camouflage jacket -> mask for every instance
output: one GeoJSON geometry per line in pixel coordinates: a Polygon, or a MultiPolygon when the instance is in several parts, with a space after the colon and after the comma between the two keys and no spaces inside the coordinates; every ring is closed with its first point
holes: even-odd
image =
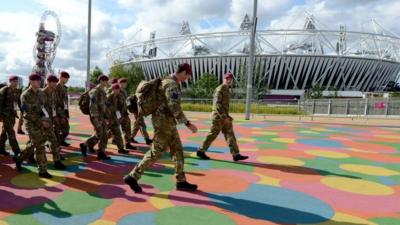
{"type": "Polygon", "coordinates": [[[10,90],[12,89],[8,87],[10,86],[6,86],[0,89],[0,117],[4,118],[9,117],[16,117],[17,115],[16,111],[18,110],[20,103],[20,99],[19,101],[20,96],[20,92],[18,89],[10,90]]]}
{"type": "Polygon", "coordinates": [[[160,117],[166,117],[173,118],[177,124],[186,123],[188,120],[182,110],[181,105],[181,90],[179,84],[175,81],[173,77],[168,77],[163,79],[160,87],[159,96],[161,100],[160,107],[156,110],[155,116],[160,117]]]}
{"type": "Polygon", "coordinates": [[[113,92],[107,94],[107,103],[106,101],[107,109],[107,118],[109,118],[114,121],[119,120],[122,115],[121,116],[121,111],[119,110],[120,104],[120,95],[122,94],[117,94],[113,92]]]}
{"type": "Polygon", "coordinates": [[[45,108],[49,114],[50,118],[52,119],[57,115],[56,110],[56,105],[57,101],[56,90],[51,90],[48,86],[42,89],[44,94],[44,104],[45,108]]]}
{"type": "Polygon", "coordinates": [[[41,125],[41,121],[45,121],[49,122],[50,118],[49,112],[45,109],[44,102],[44,92],[40,90],[36,91],[36,92],[30,87],[22,93],[21,98],[21,109],[24,113],[24,118],[27,124],[36,126],[41,125]]]}
{"type": "Polygon", "coordinates": [[[211,115],[213,120],[214,119],[219,119],[223,120],[227,118],[229,118],[229,102],[230,98],[229,87],[225,85],[222,84],[216,88],[214,92],[213,103],[213,110],[211,115]]]}
{"type": "Polygon", "coordinates": [[[56,87],[55,94],[56,92],[56,110],[57,116],[62,117],[69,117],[68,102],[68,90],[66,86],[61,84],[62,83],[58,83],[56,87]]]}
{"type": "Polygon", "coordinates": [[[106,93],[103,88],[101,88],[99,84],[98,86],[89,91],[90,101],[89,108],[90,112],[90,116],[93,117],[97,118],[101,120],[107,119],[107,109],[106,111],[107,105],[106,106],[107,100],[107,98],[106,93]]]}

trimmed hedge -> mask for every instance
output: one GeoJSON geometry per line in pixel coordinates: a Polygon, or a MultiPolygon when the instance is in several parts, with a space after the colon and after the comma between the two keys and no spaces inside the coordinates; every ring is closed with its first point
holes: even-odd
{"type": "MultiPolygon", "coordinates": [[[[267,105],[263,105],[251,104],[251,113],[260,114],[278,114],[297,115],[301,114],[298,109],[297,107],[268,107],[267,105]]],[[[205,112],[211,112],[212,110],[212,105],[210,104],[204,104],[182,103],[182,108],[184,111],[205,112]]],[[[231,103],[230,106],[230,112],[233,113],[245,113],[245,104],[243,103],[231,103]]]]}

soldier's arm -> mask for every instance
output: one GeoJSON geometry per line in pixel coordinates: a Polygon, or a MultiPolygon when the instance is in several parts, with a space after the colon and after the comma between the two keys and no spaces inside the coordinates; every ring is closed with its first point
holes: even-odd
{"type": "Polygon", "coordinates": [[[223,94],[222,89],[218,89],[215,94],[215,101],[217,113],[219,114],[220,118],[224,120],[224,119],[228,118],[228,113],[223,106],[223,94]]]}
{"type": "Polygon", "coordinates": [[[37,108],[38,106],[36,105],[34,100],[30,98],[26,95],[22,95],[21,98],[21,109],[24,114],[26,119],[29,121],[34,121],[41,117],[42,116],[37,113],[39,112],[37,111],[42,110],[37,108]]]}
{"type": "Polygon", "coordinates": [[[174,85],[169,85],[166,87],[165,94],[170,111],[173,115],[178,124],[182,123],[186,124],[188,121],[188,120],[182,110],[181,105],[180,106],[181,100],[180,91],[178,90],[178,86],[174,85]]]}
{"type": "Polygon", "coordinates": [[[56,112],[57,116],[61,117],[65,117],[66,116],[65,114],[64,105],[65,99],[63,95],[63,90],[62,92],[61,88],[57,87],[56,92],[56,112]]]}
{"type": "Polygon", "coordinates": [[[89,92],[90,99],[89,108],[90,115],[95,118],[97,118],[99,117],[98,106],[97,107],[98,102],[97,102],[99,99],[98,95],[98,91],[94,90],[89,92]]]}
{"type": "Polygon", "coordinates": [[[3,112],[4,113],[5,93],[5,89],[1,89],[0,92],[0,118],[4,118],[3,112]]]}

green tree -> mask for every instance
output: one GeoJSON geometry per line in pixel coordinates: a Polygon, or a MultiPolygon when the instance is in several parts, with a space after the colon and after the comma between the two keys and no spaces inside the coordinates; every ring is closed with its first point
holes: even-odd
{"type": "Polygon", "coordinates": [[[208,73],[204,73],[201,77],[196,83],[192,89],[191,93],[191,97],[198,98],[212,98],[214,90],[215,90],[217,86],[218,88],[219,82],[215,75],[208,73]]]}
{"type": "Polygon", "coordinates": [[[127,65],[120,64],[112,67],[110,71],[110,78],[127,78],[128,82],[128,85],[127,90],[129,95],[134,93],[135,92],[138,85],[142,80],[146,80],[142,69],[137,64],[133,64],[127,65]]]}
{"type": "Polygon", "coordinates": [[[97,84],[98,82],[97,80],[99,76],[103,74],[103,72],[98,66],[94,66],[96,67],[90,72],[90,82],[94,84],[97,84]]]}
{"type": "Polygon", "coordinates": [[[317,84],[313,86],[311,90],[310,97],[310,98],[315,99],[319,99],[323,97],[322,90],[319,84],[317,84]]]}

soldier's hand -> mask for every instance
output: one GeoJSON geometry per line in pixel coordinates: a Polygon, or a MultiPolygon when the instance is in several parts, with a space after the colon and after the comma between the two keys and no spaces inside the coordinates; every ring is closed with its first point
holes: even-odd
{"type": "Polygon", "coordinates": [[[224,122],[226,124],[231,122],[231,117],[230,119],[229,117],[225,119],[224,122]]]}
{"type": "Polygon", "coordinates": [[[196,133],[198,129],[194,124],[191,124],[187,126],[189,130],[190,129],[192,132],[192,133],[196,133]]]}

